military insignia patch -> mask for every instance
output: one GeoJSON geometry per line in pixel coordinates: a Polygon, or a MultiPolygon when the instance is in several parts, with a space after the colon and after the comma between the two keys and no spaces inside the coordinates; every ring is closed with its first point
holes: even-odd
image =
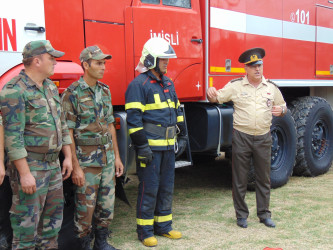
{"type": "Polygon", "coordinates": [[[271,107],[272,105],[272,101],[269,99],[267,99],[267,107],[271,107]]]}

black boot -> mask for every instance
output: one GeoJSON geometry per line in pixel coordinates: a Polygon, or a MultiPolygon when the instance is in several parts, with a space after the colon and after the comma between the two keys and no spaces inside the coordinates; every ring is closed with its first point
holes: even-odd
{"type": "Polygon", "coordinates": [[[93,250],[120,250],[115,248],[112,245],[108,244],[107,239],[109,236],[110,238],[111,231],[108,230],[108,228],[103,228],[97,229],[96,227],[95,232],[95,240],[93,250]]]}
{"type": "Polygon", "coordinates": [[[83,250],[92,250],[91,245],[92,240],[92,236],[89,234],[81,238],[79,238],[80,244],[80,249],[83,250]]]}

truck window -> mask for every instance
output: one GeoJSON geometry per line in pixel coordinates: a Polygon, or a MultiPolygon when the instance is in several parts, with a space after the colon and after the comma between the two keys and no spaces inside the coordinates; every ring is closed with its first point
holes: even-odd
{"type": "Polygon", "coordinates": [[[160,2],[160,0],[141,0],[142,3],[156,4],[159,4],[160,2]]]}
{"type": "Polygon", "coordinates": [[[178,7],[189,8],[191,8],[191,0],[163,0],[163,4],[166,5],[178,7]]]}

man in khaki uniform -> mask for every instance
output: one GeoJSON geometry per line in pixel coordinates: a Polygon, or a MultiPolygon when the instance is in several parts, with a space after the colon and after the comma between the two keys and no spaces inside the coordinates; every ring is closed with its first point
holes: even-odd
{"type": "Polygon", "coordinates": [[[238,61],[245,64],[246,76],[230,81],[224,88],[217,90],[213,87],[208,88],[207,95],[209,101],[221,103],[233,101],[234,105],[233,124],[234,129],[232,147],[232,159],[233,199],[236,212],[237,221],[237,225],[243,228],[247,228],[247,219],[249,212],[245,199],[247,187],[247,179],[251,158],[255,169],[256,185],[257,215],[262,223],[269,227],[275,227],[275,223],[271,220],[271,212],[269,211],[270,189],[271,137],[270,130],[272,115],[277,116],[283,116],[287,111],[286,104],[278,87],[272,81],[264,79],[263,72],[263,58],[266,52],[261,48],[253,48],[242,53],[238,61]]]}

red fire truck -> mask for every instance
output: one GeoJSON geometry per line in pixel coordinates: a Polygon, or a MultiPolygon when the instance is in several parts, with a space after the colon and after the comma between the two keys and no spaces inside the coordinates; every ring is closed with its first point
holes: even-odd
{"type": "Polygon", "coordinates": [[[55,74],[51,77],[61,92],[82,74],[78,55],[84,47],[97,44],[105,53],[112,54],[112,60],[108,61],[103,82],[109,85],[119,124],[118,137],[122,160],[127,167],[134,164],[134,154],[127,134],[126,117],[124,110],[124,93],[129,83],[138,74],[135,70],[144,43],[151,37],[159,36],[165,39],[174,47],[178,58],[170,61],[168,75],[174,81],[177,93],[185,111],[189,140],[187,151],[177,162],[177,167],[192,164],[191,154],[209,154],[216,157],[223,150],[228,156],[231,149],[233,103],[218,105],[208,103],[206,97],[206,89],[211,86],[222,88],[229,80],[243,76],[245,71],[237,59],[242,52],[253,47],[263,47],[266,51],[264,76],[275,82],[280,88],[287,102],[289,110],[287,115],[282,118],[274,117],[271,129],[273,141],[272,148],[272,164],[271,179],[273,187],[278,187],[286,183],[293,172],[298,175],[315,176],[327,172],[332,163],[333,153],[333,114],[331,106],[333,102],[333,0],[267,0],[263,1],[247,0],[125,0],[121,1],[109,0],[44,0],[11,0],[0,3],[0,88],[22,69],[21,53],[25,44],[30,40],[49,39],[54,47],[67,53],[58,62],[55,69],[55,74]]]}

